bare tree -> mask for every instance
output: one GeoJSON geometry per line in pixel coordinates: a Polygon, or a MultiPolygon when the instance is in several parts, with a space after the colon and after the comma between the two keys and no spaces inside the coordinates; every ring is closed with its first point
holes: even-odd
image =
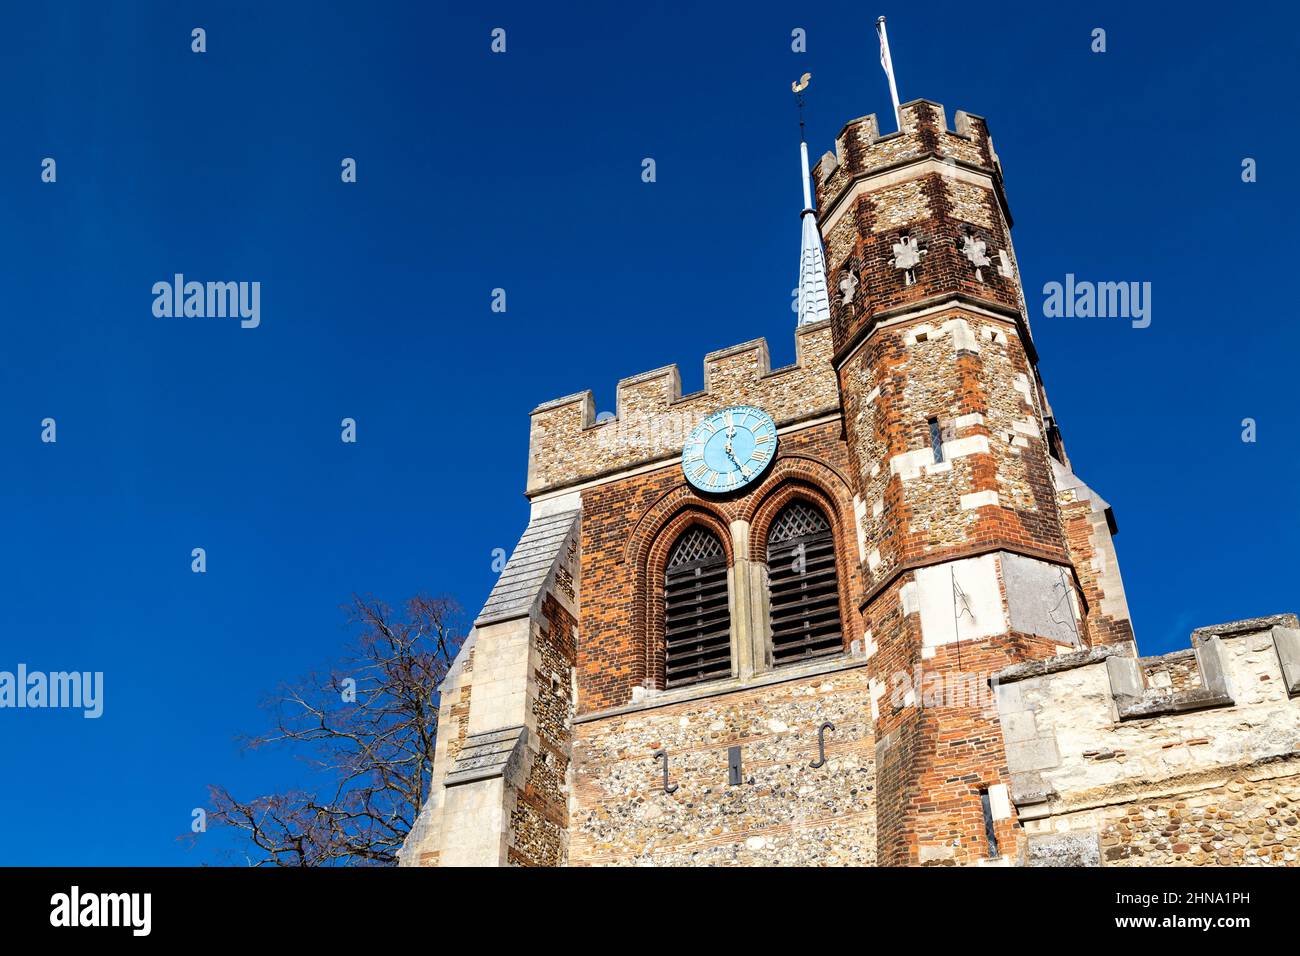
{"type": "Polygon", "coordinates": [[[283,687],[265,706],[274,714],[275,730],[243,741],[248,749],[283,743],[301,749],[308,763],[329,782],[320,792],[297,790],[239,801],[220,785],[211,787],[211,821],[238,829],[251,845],[243,856],[253,866],[391,865],[427,796],[437,731],[437,689],[464,638],[459,629],[459,609],[450,599],[416,596],[406,603],[402,620],[382,601],[355,596],[345,610],[360,633],[347,658],[327,674],[312,674],[296,685],[283,687]]]}

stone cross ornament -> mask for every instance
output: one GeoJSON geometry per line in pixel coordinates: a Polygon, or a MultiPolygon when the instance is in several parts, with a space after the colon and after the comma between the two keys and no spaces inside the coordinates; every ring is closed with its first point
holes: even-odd
{"type": "Polygon", "coordinates": [[[892,247],[894,268],[904,270],[905,284],[910,286],[916,282],[915,271],[924,252],[908,235],[903,235],[892,247]]]}
{"type": "Polygon", "coordinates": [[[962,253],[971,263],[975,268],[977,281],[983,282],[982,268],[990,265],[991,261],[986,253],[986,243],[971,234],[966,234],[963,238],[962,253]]]}
{"type": "Polygon", "coordinates": [[[842,293],[841,304],[848,304],[852,302],[858,285],[858,280],[851,270],[846,270],[839,282],[839,288],[842,293]]]}

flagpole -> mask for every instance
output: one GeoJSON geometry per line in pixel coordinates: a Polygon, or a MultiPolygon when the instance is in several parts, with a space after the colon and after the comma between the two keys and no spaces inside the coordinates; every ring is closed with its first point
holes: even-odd
{"type": "Polygon", "coordinates": [[[881,47],[881,63],[887,75],[893,107],[896,119],[897,128],[901,133],[901,119],[899,98],[896,85],[886,30],[886,19],[883,15],[877,19],[877,30],[881,47]]]}

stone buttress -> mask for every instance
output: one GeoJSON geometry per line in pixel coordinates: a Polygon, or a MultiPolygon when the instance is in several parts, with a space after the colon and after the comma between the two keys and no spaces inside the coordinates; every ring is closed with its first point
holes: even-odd
{"type": "Polygon", "coordinates": [[[401,852],[401,865],[493,866],[498,865],[561,865],[565,860],[568,834],[567,785],[573,700],[573,672],[578,612],[579,514],[564,500],[536,510],[441,687],[438,732],[430,796],[401,852]]]}

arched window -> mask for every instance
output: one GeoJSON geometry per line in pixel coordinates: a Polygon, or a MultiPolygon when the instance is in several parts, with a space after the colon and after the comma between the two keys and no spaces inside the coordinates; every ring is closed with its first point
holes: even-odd
{"type": "Polygon", "coordinates": [[[726,555],[721,542],[711,531],[697,525],[687,529],[674,545],[667,563],[665,577],[665,685],[671,688],[731,676],[731,639],[726,555]]]}
{"type": "Polygon", "coordinates": [[[772,523],[768,537],[768,562],[773,666],[779,666],[840,652],[843,646],[833,532],[825,516],[815,505],[797,499],[783,509],[772,523]]]}

